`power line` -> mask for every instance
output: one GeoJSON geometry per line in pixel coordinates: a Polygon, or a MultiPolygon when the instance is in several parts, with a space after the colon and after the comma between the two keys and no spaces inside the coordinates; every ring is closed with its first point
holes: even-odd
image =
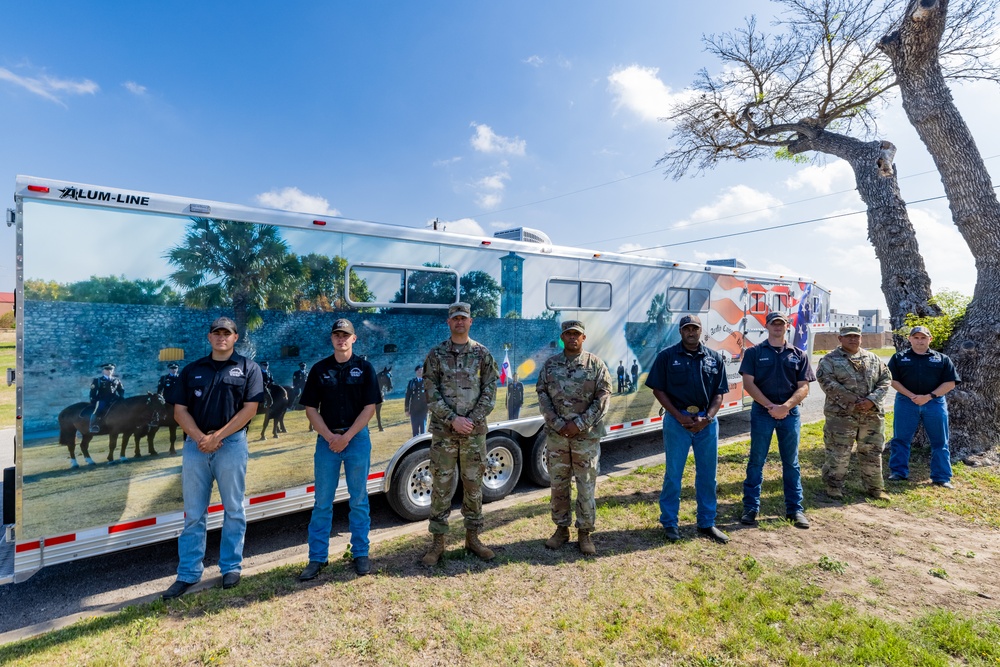
{"type": "MultiPolygon", "coordinates": [[[[650,246],[633,250],[621,251],[621,254],[628,254],[663,248],[672,247],[721,239],[792,227],[867,213],[872,209],[865,209],[850,212],[779,225],[708,237],[673,243],[650,246]]],[[[907,206],[937,200],[946,199],[946,195],[941,195],[903,203],[907,206]]],[[[995,185],[994,189],[1000,188],[995,185]]]]}

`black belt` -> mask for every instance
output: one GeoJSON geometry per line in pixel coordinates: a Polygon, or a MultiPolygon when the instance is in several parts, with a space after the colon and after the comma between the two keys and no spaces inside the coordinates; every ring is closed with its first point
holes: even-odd
{"type": "Polygon", "coordinates": [[[349,428],[342,428],[338,429],[330,429],[331,433],[335,434],[336,435],[342,435],[349,431],[349,428]]]}

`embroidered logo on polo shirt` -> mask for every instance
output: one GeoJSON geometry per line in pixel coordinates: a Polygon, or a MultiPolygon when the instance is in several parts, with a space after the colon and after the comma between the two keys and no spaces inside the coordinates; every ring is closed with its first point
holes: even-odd
{"type": "Polygon", "coordinates": [[[195,397],[196,397],[200,398],[202,395],[202,390],[200,389],[195,389],[194,392],[195,397]]]}
{"type": "Polygon", "coordinates": [[[244,375],[241,368],[237,367],[234,367],[229,370],[229,375],[232,377],[243,377],[244,375]]]}
{"type": "Polygon", "coordinates": [[[938,356],[934,355],[936,356],[931,356],[930,360],[929,358],[929,363],[941,363],[942,359],[938,356]]]}
{"type": "Polygon", "coordinates": [[[351,377],[361,377],[363,373],[362,369],[358,368],[355,367],[350,370],[350,373],[351,377]]]}

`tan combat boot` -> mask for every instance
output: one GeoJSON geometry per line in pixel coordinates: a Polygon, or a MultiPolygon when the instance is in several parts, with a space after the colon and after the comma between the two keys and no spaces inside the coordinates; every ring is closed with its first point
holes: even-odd
{"type": "Polygon", "coordinates": [[[445,550],[445,534],[435,534],[430,548],[425,554],[422,559],[423,565],[432,566],[438,563],[445,550]]]}
{"type": "Polygon", "coordinates": [[[578,533],[578,543],[579,551],[585,555],[596,555],[596,549],[591,537],[591,532],[580,530],[578,533]]]}
{"type": "Polygon", "coordinates": [[[824,492],[827,497],[838,500],[843,498],[843,493],[841,489],[828,485],[827,485],[824,492]]]}
{"type": "Polygon", "coordinates": [[[558,526],[553,534],[545,543],[545,548],[555,550],[560,548],[569,541],[569,531],[568,527],[562,526],[558,526]]]}
{"type": "Polygon", "coordinates": [[[867,495],[871,498],[876,500],[891,501],[891,496],[882,489],[872,489],[867,492],[867,495]]]}
{"type": "Polygon", "coordinates": [[[467,529],[466,534],[465,549],[475,554],[482,559],[486,561],[493,560],[495,553],[479,541],[478,529],[467,529]]]}

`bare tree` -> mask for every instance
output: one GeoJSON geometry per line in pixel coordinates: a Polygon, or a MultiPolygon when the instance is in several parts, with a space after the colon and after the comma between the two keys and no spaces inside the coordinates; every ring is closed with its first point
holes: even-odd
{"type": "Polygon", "coordinates": [[[931,285],[905,205],[901,197],[894,162],[896,148],[887,140],[875,138],[877,111],[886,103],[897,83],[878,41],[891,23],[891,0],[775,0],[786,9],[775,23],[776,34],[764,34],[752,17],[741,30],[705,37],[706,48],[722,62],[719,74],[700,71],[688,101],[675,107],[665,119],[676,124],[671,136],[676,146],[658,161],[676,179],[690,171],[701,172],[724,160],[739,160],[784,158],[807,161],[803,154],[810,152],[844,159],[853,170],[858,191],[867,208],[868,236],[880,263],[883,290],[893,328],[903,327],[907,313],[928,316],[941,314],[931,300],[931,285]]]}
{"type": "Polygon", "coordinates": [[[951,445],[953,457],[974,463],[1000,460],[996,449],[1000,419],[1000,377],[997,366],[1000,355],[1000,205],[982,158],[970,131],[956,107],[945,80],[949,72],[959,72],[962,78],[1000,81],[995,57],[998,51],[996,0],[957,3],[953,15],[948,17],[948,0],[909,0],[899,25],[884,36],[881,46],[890,59],[900,90],[904,110],[933,158],[940,173],[955,223],[976,260],[977,281],[972,300],[946,346],[964,381],[948,396],[951,416],[951,445]],[[955,25],[979,25],[975,31],[955,31],[955,25]]]}

